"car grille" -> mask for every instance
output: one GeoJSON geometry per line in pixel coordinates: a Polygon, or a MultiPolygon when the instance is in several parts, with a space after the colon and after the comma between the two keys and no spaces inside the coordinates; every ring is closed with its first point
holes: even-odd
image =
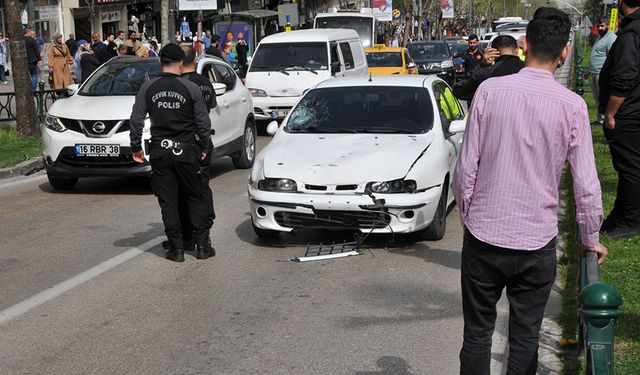
{"type": "Polygon", "coordinates": [[[140,165],[132,159],[129,147],[120,147],[120,156],[104,157],[81,156],[75,155],[75,147],[65,147],[61,152],[56,162],[65,164],[71,167],[88,168],[102,168],[106,169],[113,168],[125,168],[134,167],[140,165]]]}
{"type": "Polygon", "coordinates": [[[390,215],[378,212],[358,211],[325,211],[319,210],[312,214],[301,213],[295,212],[279,211],[274,214],[274,218],[279,225],[283,227],[296,229],[297,228],[314,228],[337,229],[362,229],[383,228],[390,224],[391,219],[390,215]]]}
{"type": "Polygon", "coordinates": [[[60,119],[66,128],[73,131],[84,134],[88,137],[97,138],[104,138],[112,136],[113,134],[125,132],[130,130],[129,121],[128,119],[122,120],[106,120],[102,121],[96,120],[80,120],[61,118],[60,119]],[[100,131],[95,131],[96,123],[102,123],[104,126],[104,130],[100,131]]]}

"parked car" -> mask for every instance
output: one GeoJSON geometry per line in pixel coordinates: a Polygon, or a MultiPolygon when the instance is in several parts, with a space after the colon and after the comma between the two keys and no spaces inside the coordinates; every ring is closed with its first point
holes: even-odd
{"type": "Polygon", "coordinates": [[[267,126],[268,134],[275,134],[272,140],[257,156],[248,183],[251,217],[255,233],[261,237],[273,237],[282,232],[310,228],[359,230],[365,233],[419,233],[423,239],[436,240],[444,236],[447,210],[454,199],[451,190],[452,175],[461,145],[467,116],[446,82],[434,76],[403,75],[397,76],[353,77],[324,81],[307,92],[280,126],[274,121],[267,126]]]}
{"type": "Polygon", "coordinates": [[[437,75],[451,85],[455,80],[455,70],[450,49],[445,41],[417,41],[410,43],[407,47],[417,66],[420,74],[433,74],[437,75]]]}
{"type": "MultiPolygon", "coordinates": [[[[159,75],[161,71],[158,59],[133,57],[116,57],[101,66],[80,86],[72,85],[69,89],[75,93],[69,98],[56,101],[49,109],[42,127],[43,158],[50,184],[57,189],[71,189],[81,177],[106,176],[150,176],[151,168],[148,163],[138,164],[132,160],[129,136],[129,120],[136,93],[144,82],[159,75]]],[[[251,168],[255,154],[255,121],[251,96],[231,67],[220,59],[207,57],[198,60],[197,71],[211,80],[217,95],[217,107],[209,112],[215,134],[211,137],[214,145],[213,157],[230,156],[236,168],[251,168]]],[[[150,123],[147,119],[142,139],[150,138],[150,123]]]]}
{"type": "Polygon", "coordinates": [[[365,51],[369,74],[376,75],[401,74],[418,74],[417,68],[407,49],[402,47],[387,47],[384,45],[376,45],[372,48],[366,48],[365,51]]]}
{"type": "Polygon", "coordinates": [[[262,39],[254,54],[246,76],[245,82],[253,98],[255,115],[258,120],[283,119],[306,90],[323,80],[335,77],[367,74],[367,66],[363,48],[358,33],[351,29],[309,29],[275,34],[262,39]]]}

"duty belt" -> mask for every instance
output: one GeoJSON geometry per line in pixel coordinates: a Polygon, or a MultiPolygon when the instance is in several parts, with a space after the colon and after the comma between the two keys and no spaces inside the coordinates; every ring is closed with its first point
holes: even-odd
{"type": "Polygon", "coordinates": [[[174,155],[178,156],[183,153],[185,148],[193,147],[196,145],[189,143],[179,142],[169,139],[164,139],[159,142],[154,142],[151,144],[157,145],[166,150],[171,150],[174,155]]]}

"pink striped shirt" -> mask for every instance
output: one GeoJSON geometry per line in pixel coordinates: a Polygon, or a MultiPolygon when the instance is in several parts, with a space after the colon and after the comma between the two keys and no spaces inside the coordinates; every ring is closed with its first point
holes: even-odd
{"type": "Polygon", "coordinates": [[[454,175],[453,190],[459,206],[461,221],[476,238],[495,246],[525,250],[534,250],[542,247],[558,234],[559,181],[566,161],[570,163],[577,209],[577,219],[583,242],[589,247],[599,243],[599,230],[602,220],[601,191],[596,169],[587,107],[583,99],[558,83],[550,72],[541,69],[524,68],[518,74],[488,79],[481,85],[474,96],[464,136],[464,142],[454,175]]]}

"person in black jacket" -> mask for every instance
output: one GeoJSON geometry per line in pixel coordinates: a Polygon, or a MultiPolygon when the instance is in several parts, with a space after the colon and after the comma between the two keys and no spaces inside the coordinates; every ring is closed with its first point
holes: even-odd
{"type": "Polygon", "coordinates": [[[492,62],[487,60],[497,57],[492,65],[479,67],[474,70],[469,78],[457,82],[453,87],[453,94],[459,99],[471,102],[476,91],[481,83],[487,79],[493,77],[505,76],[519,72],[524,66],[524,62],[519,59],[517,42],[512,36],[506,35],[501,35],[492,40],[492,47],[486,49],[484,53],[485,61],[492,62]]]}
{"type": "Polygon", "coordinates": [[[35,33],[31,28],[26,28],[24,37],[27,59],[28,66],[31,79],[32,86],[32,90],[36,90],[37,86],[38,70],[42,63],[42,59],[38,48],[35,39],[35,33]]]}
{"type": "Polygon", "coordinates": [[[206,54],[218,57],[223,60],[223,58],[222,54],[219,48],[219,44],[220,38],[218,35],[213,35],[211,41],[211,45],[207,48],[205,52],[206,54]]]}
{"type": "Polygon", "coordinates": [[[244,35],[241,31],[240,33],[238,33],[236,48],[237,56],[237,66],[240,78],[245,78],[246,76],[247,64],[248,60],[247,58],[249,47],[245,39],[244,40],[244,35]]]}
{"type": "Polygon", "coordinates": [[[78,48],[77,46],[77,42],[74,34],[69,34],[69,38],[65,43],[69,49],[71,55],[74,56],[75,56],[76,53],[78,48]]]}
{"type": "Polygon", "coordinates": [[[166,259],[178,262],[184,262],[184,247],[181,222],[178,207],[181,200],[187,201],[190,221],[193,227],[196,247],[196,258],[205,259],[214,255],[209,238],[211,226],[208,221],[206,203],[203,199],[200,162],[206,159],[210,145],[211,124],[207,107],[200,89],[197,85],[181,77],[181,66],[185,56],[184,52],[178,45],[170,43],[162,48],[159,55],[162,72],[160,76],[144,83],[137,94],[130,119],[130,141],[133,160],[139,163],[145,163],[141,140],[145,119],[149,114],[150,124],[150,153],[149,160],[153,171],[151,184],[154,193],[158,198],[166,234],[170,243],[170,248],[166,253],[166,259]]]}
{"type": "Polygon", "coordinates": [[[614,168],[618,174],[617,194],[613,209],[603,223],[601,230],[616,239],[630,237],[640,234],[640,0],[623,0],[619,6],[624,17],[621,22],[618,36],[610,50],[600,73],[599,83],[600,89],[599,112],[605,113],[604,133],[609,145],[614,168]]]}

